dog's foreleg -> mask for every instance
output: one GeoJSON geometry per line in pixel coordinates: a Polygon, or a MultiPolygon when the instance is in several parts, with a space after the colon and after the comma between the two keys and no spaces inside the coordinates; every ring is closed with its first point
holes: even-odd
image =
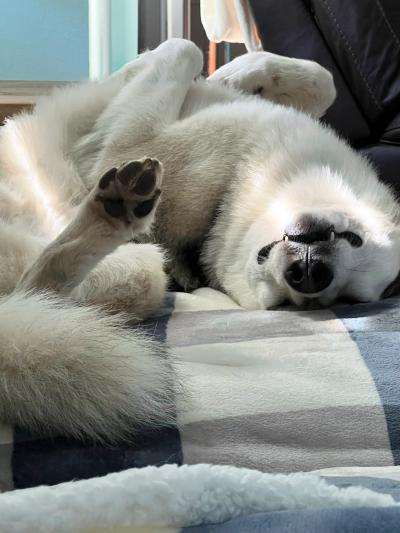
{"type": "Polygon", "coordinates": [[[34,263],[23,275],[16,288],[17,291],[39,290],[52,290],[66,295],[83,280],[88,272],[105,256],[113,251],[120,245],[130,240],[135,234],[146,232],[151,224],[159,198],[162,175],[161,165],[156,159],[146,159],[126,163],[117,168],[113,168],[104,175],[81,206],[75,219],[42,253],[34,263]]]}

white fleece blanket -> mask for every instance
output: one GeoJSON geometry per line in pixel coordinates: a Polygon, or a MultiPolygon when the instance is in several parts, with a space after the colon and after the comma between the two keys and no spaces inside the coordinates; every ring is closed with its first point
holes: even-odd
{"type": "Polygon", "coordinates": [[[274,475],[235,467],[200,464],[192,466],[169,465],[139,469],[132,469],[85,481],[70,482],[51,487],[40,487],[16,491],[0,495],[0,531],[11,533],[68,533],[129,526],[157,528],[162,531],[206,523],[220,523],[239,516],[259,512],[340,507],[383,507],[400,506],[390,495],[377,493],[360,487],[353,487],[342,489],[329,485],[315,474],[274,475]]]}

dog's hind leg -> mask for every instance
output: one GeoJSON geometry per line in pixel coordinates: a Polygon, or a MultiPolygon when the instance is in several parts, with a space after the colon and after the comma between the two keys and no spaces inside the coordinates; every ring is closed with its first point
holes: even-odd
{"type": "Polygon", "coordinates": [[[229,63],[221,67],[212,75],[208,78],[209,82],[229,85],[246,93],[258,95],[263,98],[277,103],[294,107],[317,117],[321,117],[332,104],[336,95],[335,85],[331,73],[316,62],[281,56],[267,52],[251,52],[238,57],[229,63]]]}
{"type": "Polygon", "coordinates": [[[67,227],[42,253],[34,263],[22,276],[17,286],[16,291],[43,290],[50,290],[63,294],[69,294],[104,257],[114,251],[119,246],[127,242],[136,234],[146,232],[150,227],[159,198],[162,175],[161,164],[156,160],[147,158],[140,161],[128,162],[118,168],[113,168],[103,175],[98,184],[91,192],[80,208],[75,219],[67,227]]]}
{"type": "Polygon", "coordinates": [[[104,147],[91,173],[92,182],[107,169],[119,161],[120,155],[151,139],[179,118],[180,112],[188,91],[192,85],[193,81],[201,72],[203,65],[203,57],[201,51],[190,41],[179,39],[172,39],[162,43],[156,50],[146,53],[146,67],[129,81],[106,110],[99,120],[105,124],[110,124],[109,131],[104,140],[104,147]]]}
{"type": "MultiPolygon", "coordinates": [[[[120,69],[108,78],[100,82],[94,82],[77,86],[82,88],[83,94],[91,99],[90,110],[90,121],[87,121],[86,131],[77,138],[75,138],[70,150],[69,155],[81,176],[87,176],[91,171],[104,144],[106,137],[113,128],[114,121],[110,119],[109,106],[113,107],[113,103],[118,94],[125,86],[129,82],[149,65],[151,52],[144,52],[140,56],[126,64],[120,69]]],[[[84,109],[83,116],[87,115],[88,111],[84,109]]],[[[82,98],[82,103],[86,106],[85,102],[82,98]]],[[[133,102],[130,102],[129,108],[133,102]]]]}

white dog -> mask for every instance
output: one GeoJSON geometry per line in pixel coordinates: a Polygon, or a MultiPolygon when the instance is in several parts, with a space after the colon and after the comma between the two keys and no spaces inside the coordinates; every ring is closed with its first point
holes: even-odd
{"type": "Polygon", "coordinates": [[[17,117],[1,129],[0,148],[0,306],[0,419],[34,428],[54,430],[72,435],[111,440],[122,437],[139,423],[169,423],[173,417],[174,386],[171,368],[155,343],[122,329],[123,320],[110,314],[122,311],[142,319],[158,307],[163,299],[167,282],[160,245],[167,250],[167,271],[187,290],[199,285],[190,262],[195,252],[209,284],[226,292],[247,309],[265,309],[289,299],[299,305],[311,297],[326,305],[343,296],[362,301],[376,300],[395,289],[400,266],[399,207],[389,189],[379,182],[371,166],[333,133],[312,117],[320,117],[334,100],[335,92],[331,74],[315,63],[278,57],[264,52],[248,54],[221,68],[208,81],[195,81],[203,67],[202,53],[190,42],[173,39],[148,52],[103,83],[88,83],[58,91],[38,104],[34,112],[17,117]]]}

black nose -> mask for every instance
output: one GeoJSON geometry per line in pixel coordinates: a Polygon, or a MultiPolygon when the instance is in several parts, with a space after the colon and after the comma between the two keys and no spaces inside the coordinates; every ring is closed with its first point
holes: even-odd
{"type": "Polygon", "coordinates": [[[323,219],[317,219],[310,215],[303,215],[298,218],[296,222],[285,228],[285,234],[288,238],[289,241],[307,244],[312,244],[319,241],[330,241],[331,233],[333,228],[331,223],[323,219]]]}
{"type": "Polygon", "coordinates": [[[332,281],[334,277],[332,270],[322,261],[312,261],[308,263],[302,260],[297,260],[291,264],[285,273],[285,279],[289,286],[301,293],[307,294],[318,293],[322,291],[328,287],[332,281]]]}

